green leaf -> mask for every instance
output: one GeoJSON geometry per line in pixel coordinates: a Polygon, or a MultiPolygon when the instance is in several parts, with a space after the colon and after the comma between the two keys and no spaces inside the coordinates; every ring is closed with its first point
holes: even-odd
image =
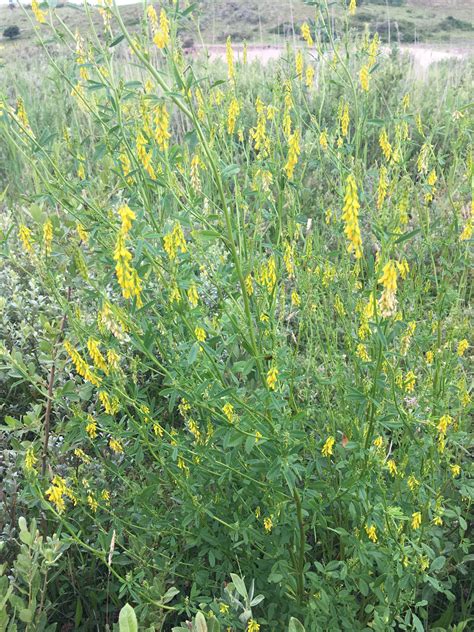
{"type": "Polygon", "coordinates": [[[198,612],[195,618],[195,623],[196,631],[199,632],[208,632],[207,624],[204,615],[200,612],[198,612]]]}
{"type": "Polygon", "coordinates": [[[247,599],[248,595],[243,579],[238,576],[238,575],[231,573],[230,576],[231,574],[232,581],[236,589],[239,594],[240,595],[246,599],[247,599]]]}
{"type": "Polygon", "coordinates": [[[191,347],[187,358],[187,362],[188,366],[191,366],[196,360],[199,350],[200,346],[196,341],[191,347]]]}
{"type": "Polygon", "coordinates": [[[424,632],[424,627],[420,619],[413,613],[412,614],[412,621],[417,632],[424,632]]]}
{"type": "Polygon", "coordinates": [[[430,571],[438,571],[442,569],[445,564],[446,560],[446,556],[440,556],[436,558],[432,562],[430,571]]]}
{"type": "Polygon", "coordinates": [[[291,617],[289,623],[288,632],[305,632],[305,629],[302,623],[297,619],[293,617],[291,617]]]}
{"type": "Polygon", "coordinates": [[[119,616],[119,632],[138,632],[138,628],[137,619],[133,607],[127,603],[121,610],[119,616]]]}

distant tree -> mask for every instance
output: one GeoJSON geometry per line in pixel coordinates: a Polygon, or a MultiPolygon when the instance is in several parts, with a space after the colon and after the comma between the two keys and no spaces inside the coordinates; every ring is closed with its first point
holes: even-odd
{"type": "Polygon", "coordinates": [[[19,36],[20,34],[20,29],[19,27],[15,25],[11,25],[6,28],[3,32],[3,37],[10,38],[8,39],[13,39],[19,36]]]}

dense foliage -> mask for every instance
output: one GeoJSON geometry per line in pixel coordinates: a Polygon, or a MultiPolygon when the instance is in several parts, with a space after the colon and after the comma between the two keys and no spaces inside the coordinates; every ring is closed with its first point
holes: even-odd
{"type": "Polygon", "coordinates": [[[103,7],[104,30],[87,41],[33,3],[50,68],[41,81],[4,86],[0,122],[4,198],[1,225],[1,392],[6,483],[2,499],[5,564],[0,575],[0,623],[7,629],[103,630],[137,619],[144,630],[169,630],[194,617],[194,630],[338,630],[462,630],[469,624],[470,596],[468,524],[473,488],[468,476],[471,404],[469,247],[472,234],[472,120],[469,105],[469,63],[434,68],[423,80],[398,53],[382,54],[377,36],[335,38],[326,6],[318,8],[314,28],[302,25],[305,47],[291,49],[272,65],[248,64],[245,48],[237,56],[229,39],[225,61],[187,60],[176,35],[191,14],[176,1],[157,11],[145,6],[140,37],[129,35],[115,7],[103,7]],[[69,43],[71,58],[55,57],[51,37],[69,43]]]}

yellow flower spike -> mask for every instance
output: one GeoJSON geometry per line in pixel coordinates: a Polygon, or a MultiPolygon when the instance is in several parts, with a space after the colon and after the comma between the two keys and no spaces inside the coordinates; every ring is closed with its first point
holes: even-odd
{"type": "Polygon", "coordinates": [[[294,290],[293,290],[291,294],[291,305],[295,307],[299,307],[301,304],[301,298],[298,293],[294,290]]]}
{"type": "Polygon", "coordinates": [[[411,525],[414,530],[418,529],[420,527],[422,520],[421,514],[419,511],[412,514],[412,518],[411,525]]]}
{"type": "Polygon", "coordinates": [[[359,74],[359,78],[362,90],[368,93],[369,89],[370,75],[369,71],[369,67],[365,64],[361,69],[359,74]]]}
{"type": "Polygon", "coordinates": [[[93,373],[88,365],[79,353],[73,347],[70,342],[66,340],[64,344],[65,349],[72,361],[75,367],[77,373],[85,380],[89,382],[93,385],[99,387],[102,379],[93,373]]]}
{"type": "Polygon", "coordinates": [[[206,333],[204,329],[200,327],[196,327],[194,331],[196,339],[200,342],[204,342],[206,339],[206,333]]]}
{"type": "Polygon", "coordinates": [[[24,224],[20,224],[18,232],[18,235],[22,243],[24,251],[29,254],[33,253],[33,246],[31,238],[31,232],[29,228],[24,224]]]}
{"type": "Polygon", "coordinates": [[[344,231],[349,242],[347,249],[349,253],[354,252],[356,259],[362,258],[362,242],[358,219],[358,214],[360,206],[358,198],[357,185],[354,177],[351,173],[346,180],[343,215],[342,216],[345,226],[344,231]]]}
{"type": "Polygon", "coordinates": [[[357,4],[356,6],[356,0],[350,0],[349,6],[348,8],[348,12],[352,17],[354,14],[355,16],[357,4]]]}
{"type": "Polygon", "coordinates": [[[305,72],[305,84],[308,89],[309,89],[313,86],[314,82],[315,71],[313,66],[309,65],[308,65],[305,72]]]}
{"type": "Polygon", "coordinates": [[[314,43],[313,39],[311,35],[311,31],[309,26],[307,22],[304,22],[301,26],[301,34],[303,38],[306,42],[308,46],[312,46],[314,43]]]}
{"type": "Polygon", "coordinates": [[[194,308],[198,305],[199,299],[199,297],[196,285],[195,286],[194,282],[188,290],[187,294],[188,300],[191,306],[194,308]]]}
{"type": "Polygon", "coordinates": [[[46,14],[39,8],[39,4],[37,0],[32,0],[31,4],[31,8],[36,19],[38,23],[42,24],[46,23],[46,14]]]}
{"type": "Polygon", "coordinates": [[[388,172],[386,166],[382,165],[380,169],[379,175],[379,179],[377,193],[377,208],[381,209],[382,206],[387,194],[388,186],[389,182],[388,181],[388,172]]]}
{"type": "Polygon", "coordinates": [[[271,517],[265,517],[263,520],[264,529],[266,533],[270,533],[272,530],[273,526],[273,522],[271,517]]]}
{"type": "Polygon", "coordinates": [[[114,438],[110,438],[109,441],[109,446],[111,450],[117,454],[123,453],[124,451],[122,444],[119,440],[117,440],[114,438]]]}
{"type": "Polygon", "coordinates": [[[328,148],[328,139],[327,130],[322,130],[319,136],[319,144],[323,151],[326,151],[328,148]]]}
{"type": "Polygon", "coordinates": [[[295,66],[296,76],[300,79],[302,79],[303,73],[304,63],[303,54],[301,50],[298,50],[295,59],[295,66]]]}
{"type": "Polygon", "coordinates": [[[272,367],[268,370],[266,380],[267,385],[270,390],[275,390],[276,388],[278,377],[278,370],[276,367],[272,367]]]}
{"type": "Polygon", "coordinates": [[[102,370],[107,375],[109,371],[107,363],[99,348],[99,341],[92,338],[89,338],[87,342],[87,347],[91,358],[96,368],[102,370]]]}
{"type": "Polygon", "coordinates": [[[253,618],[249,620],[247,624],[247,628],[246,632],[259,632],[260,630],[260,626],[253,618]]]}
{"type": "Polygon", "coordinates": [[[163,49],[169,45],[170,41],[170,26],[165,9],[163,7],[160,12],[159,28],[155,32],[153,39],[154,44],[160,49],[163,49]]]}
{"type": "Polygon", "coordinates": [[[453,424],[453,419],[450,415],[446,414],[441,417],[438,423],[437,428],[440,434],[445,435],[447,432],[448,427],[453,424]]]}
{"type": "Polygon", "coordinates": [[[463,339],[458,343],[457,350],[457,356],[462,357],[469,347],[469,343],[467,339],[463,339]]]}
{"type": "Polygon", "coordinates": [[[227,72],[229,81],[235,82],[235,70],[233,56],[233,52],[230,35],[227,37],[226,44],[226,50],[227,72]]]}
{"type": "Polygon", "coordinates": [[[398,471],[397,465],[393,459],[389,459],[387,462],[387,466],[391,475],[394,477],[397,475],[398,471]]]}
{"type": "Polygon", "coordinates": [[[154,137],[161,151],[166,151],[169,146],[169,140],[171,137],[169,130],[169,114],[165,105],[165,104],[156,106],[154,114],[154,124],[155,126],[154,137]]]}
{"type": "Polygon", "coordinates": [[[48,219],[43,226],[43,248],[46,255],[50,255],[52,249],[53,231],[53,227],[52,223],[50,219],[48,219]]]}
{"type": "Polygon", "coordinates": [[[88,414],[87,417],[87,423],[85,427],[86,432],[90,438],[92,440],[96,438],[98,433],[97,430],[97,423],[93,417],[91,416],[93,415],[88,414]]]}
{"type": "Polygon", "coordinates": [[[340,120],[341,136],[345,138],[348,134],[349,126],[350,122],[349,109],[349,107],[347,103],[343,106],[340,118],[340,120]]]}
{"type": "Polygon", "coordinates": [[[299,133],[297,130],[292,134],[290,136],[288,142],[289,147],[287,161],[285,165],[285,169],[288,179],[292,179],[294,174],[294,169],[298,161],[298,157],[301,153],[300,149],[299,140],[299,133]]]}
{"type": "Polygon", "coordinates": [[[335,443],[335,439],[332,435],[326,439],[326,440],[321,450],[321,452],[322,456],[327,457],[331,456],[333,453],[333,448],[335,443]]]}
{"type": "Polygon", "coordinates": [[[376,543],[378,539],[375,525],[365,525],[365,530],[369,539],[374,543],[376,543]]]}
{"type": "Polygon", "coordinates": [[[240,113],[240,105],[238,100],[234,96],[231,101],[228,109],[227,124],[227,130],[229,135],[232,135],[234,132],[237,119],[240,113]]]}
{"type": "Polygon", "coordinates": [[[228,402],[223,406],[222,411],[226,417],[229,422],[229,423],[233,423],[235,418],[235,413],[234,406],[230,403],[228,402]]]}
{"type": "Polygon", "coordinates": [[[38,460],[36,456],[35,455],[33,446],[30,446],[25,453],[24,466],[27,472],[34,472],[35,470],[35,464],[36,464],[38,460]]]}
{"type": "Polygon", "coordinates": [[[460,465],[456,464],[452,464],[454,465],[450,465],[451,475],[452,473],[453,478],[455,478],[459,476],[461,472],[461,468],[460,465]]]}
{"type": "Polygon", "coordinates": [[[389,161],[392,156],[393,150],[389,140],[387,132],[385,128],[383,128],[379,136],[379,144],[381,148],[386,161],[389,161]]]}
{"type": "Polygon", "coordinates": [[[405,390],[407,393],[411,393],[414,391],[416,380],[416,376],[414,372],[410,371],[406,374],[405,379],[405,390]]]}
{"type": "Polygon", "coordinates": [[[396,293],[397,291],[397,272],[395,264],[391,259],[384,267],[382,276],[377,281],[383,285],[383,291],[381,297],[378,302],[378,306],[382,317],[386,318],[395,314],[397,305],[396,293]]]}

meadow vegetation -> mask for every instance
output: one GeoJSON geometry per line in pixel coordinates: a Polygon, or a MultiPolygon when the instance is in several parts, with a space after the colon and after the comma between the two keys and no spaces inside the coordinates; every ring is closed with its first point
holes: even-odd
{"type": "Polygon", "coordinates": [[[265,67],[236,54],[228,37],[225,62],[185,56],[181,42],[194,8],[174,2],[141,7],[132,33],[113,4],[85,10],[88,29],[72,31],[58,12],[33,3],[35,37],[44,52],[23,70],[9,63],[0,79],[0,407],[1,413],[0,630],[85,630],[310,631],[469,630],[473,622],[470,535],[473,490],[469,449],[472,442],[472,286],[470,282],[473,206],[472,59],[436,64],[421,79],[400,52],[382,53],[378,34],[354,29],[355,1],[339,6],[340,20],[336,30],[327,4],[313,5],[311,20],[300,24],[301,43],[265,67]]]}

